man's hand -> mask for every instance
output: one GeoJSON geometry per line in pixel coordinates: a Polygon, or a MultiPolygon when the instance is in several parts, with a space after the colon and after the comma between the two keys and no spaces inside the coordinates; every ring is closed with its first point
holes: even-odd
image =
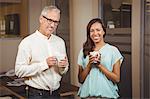
{"type": "Polygon", "coordinates": [[[53,66],[59,65],[58,64],[56,57],[52,56],[53,57],[48,57],[46,60],[49,67],[50,68],[53,66]]]}
{"type": "Polygon", "coordinates": [[[66,56],[65,58],[59,61],[58,63],[58,67],[62,68],[60,67],[66,67],[68,65],[68,61],[66,56]]]}
{"type": "Polygon", "coordinates": [[[68,64],[68,60],[66,56],[65,58],[59,61],[58,62],[58,66],[59,72],[61,75],[64,70],[67,65],[68,67],[69,62],[68,64]]]}

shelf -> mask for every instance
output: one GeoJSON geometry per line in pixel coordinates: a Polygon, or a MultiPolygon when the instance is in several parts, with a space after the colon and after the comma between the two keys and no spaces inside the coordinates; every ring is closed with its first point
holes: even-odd
{"type": "MultiPolygon", "coordinates": [[[[1,23],[3,24],[5,23],[5,27],[8,26],[7,28],[9,29],[4,28],[6,29],[5,30],[10,30],[10,28],[8,24],[12,24],[9,22],[12,22],[13,19],[13,21],[15,24],[16,25],[12,25],[10,26],[14,26],[15,30],[17,28],[19,28],[19,33],[21,37],[28,35],[28,0],[0,0],[0,20],[5,21],[5,22],[1,23]],[[15,17],[16,15],[17,13],[18,17],[15,17]],[[7,22],[6,22],[6,18],[7,18],[7,22]],[[17,21],[15,20],[18,19],[17,21]],[[6,17],[7,15],[8,17],[6,17]],[[13,17],[11,16],[15,16],[13,17]],[[20,26],[17,26],[18,25],[20,26]]],[[[1,34],[4,36],[0,36],[1,37],[7,37],[9,36],[3,35],[5,33],[0,33],[1,34]]],[[[1,24],[0,25],[0,30],[4,30],[5,29],[1,29],[2,25],[1,27],[1,24]]],[[[10,32],[9,33],[13,35],[15,33],[10,32]]],[[[5,31],[7,32],[9,31],[5,31]]],[[[12,35],[11,37],[13,37],[12,35]]]]}
{"type": "Polygon", "coordinates": [[[12,35],[0,34],[0,38],[11,38],[22,37],[19,35],[12,35]]]}
{"type": "Polygon", "coordinates": [[[21,0],[0,0],[0,3],[21,3],[21,0]]]}

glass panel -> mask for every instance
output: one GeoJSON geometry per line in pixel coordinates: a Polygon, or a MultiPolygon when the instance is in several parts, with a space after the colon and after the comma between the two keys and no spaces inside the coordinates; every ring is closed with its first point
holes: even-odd
{"type": "Polygon", "coordinates": [[[104,22],[108,29],[109,28],[130,28],[131,26],[131,12],[132,14],[131,10],[132,6],[131,4],[131,0],[102,0],[103,8],[103,18],[104,22]]]}

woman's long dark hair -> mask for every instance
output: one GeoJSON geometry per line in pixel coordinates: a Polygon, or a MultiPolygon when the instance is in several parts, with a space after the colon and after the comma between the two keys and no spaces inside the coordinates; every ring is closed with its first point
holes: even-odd
{"type": "Polygon", "coordinates": [[[89,52],[93,51],[94,47],[95,49],[95,44],[94,43],[90,37],[90,29],[93,24],[97,22],[101,24],[103,29],[105,33],[104,35],[104,37],[106,33],[106,29],[103,24],[101,20],[102,19],[96,18],[93,19],[89,22],[87,26],[87,31],[86,29],[87,33],[87,39],[85,43],[84,42],[83,47],[84,59],[88,54],[89,56],[89,52]]]}

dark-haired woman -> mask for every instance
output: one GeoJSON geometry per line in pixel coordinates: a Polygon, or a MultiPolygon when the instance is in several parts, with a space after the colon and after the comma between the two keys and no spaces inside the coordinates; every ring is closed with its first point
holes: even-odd
{"type": "Polygon", "coordinates": [[[83,47],[80,51],[78,57],[78,64],[79,70],[78,77],[79,81],[81,84],[78,94],[81,98],[95,97],[96,98],[117,98],[119,97],[118,93],[118,89],[117,84],[120,80],[120,67],[123,60],[123,57],[117,47],[114,46],[105,42],[104,38],[106,34],[106,29],[103,24],[101,20],[102,19],[96,18],[90,21],[87,26],[87,39],[85,43],[84,42],[83,47]],[[90,54],[90,52],[92,52],[95,51],[99,52],[100,56],[101,57],[96,60],[90,54]],[[95,63],[93,62],[97,61],[97,63],[95,63]]]}

